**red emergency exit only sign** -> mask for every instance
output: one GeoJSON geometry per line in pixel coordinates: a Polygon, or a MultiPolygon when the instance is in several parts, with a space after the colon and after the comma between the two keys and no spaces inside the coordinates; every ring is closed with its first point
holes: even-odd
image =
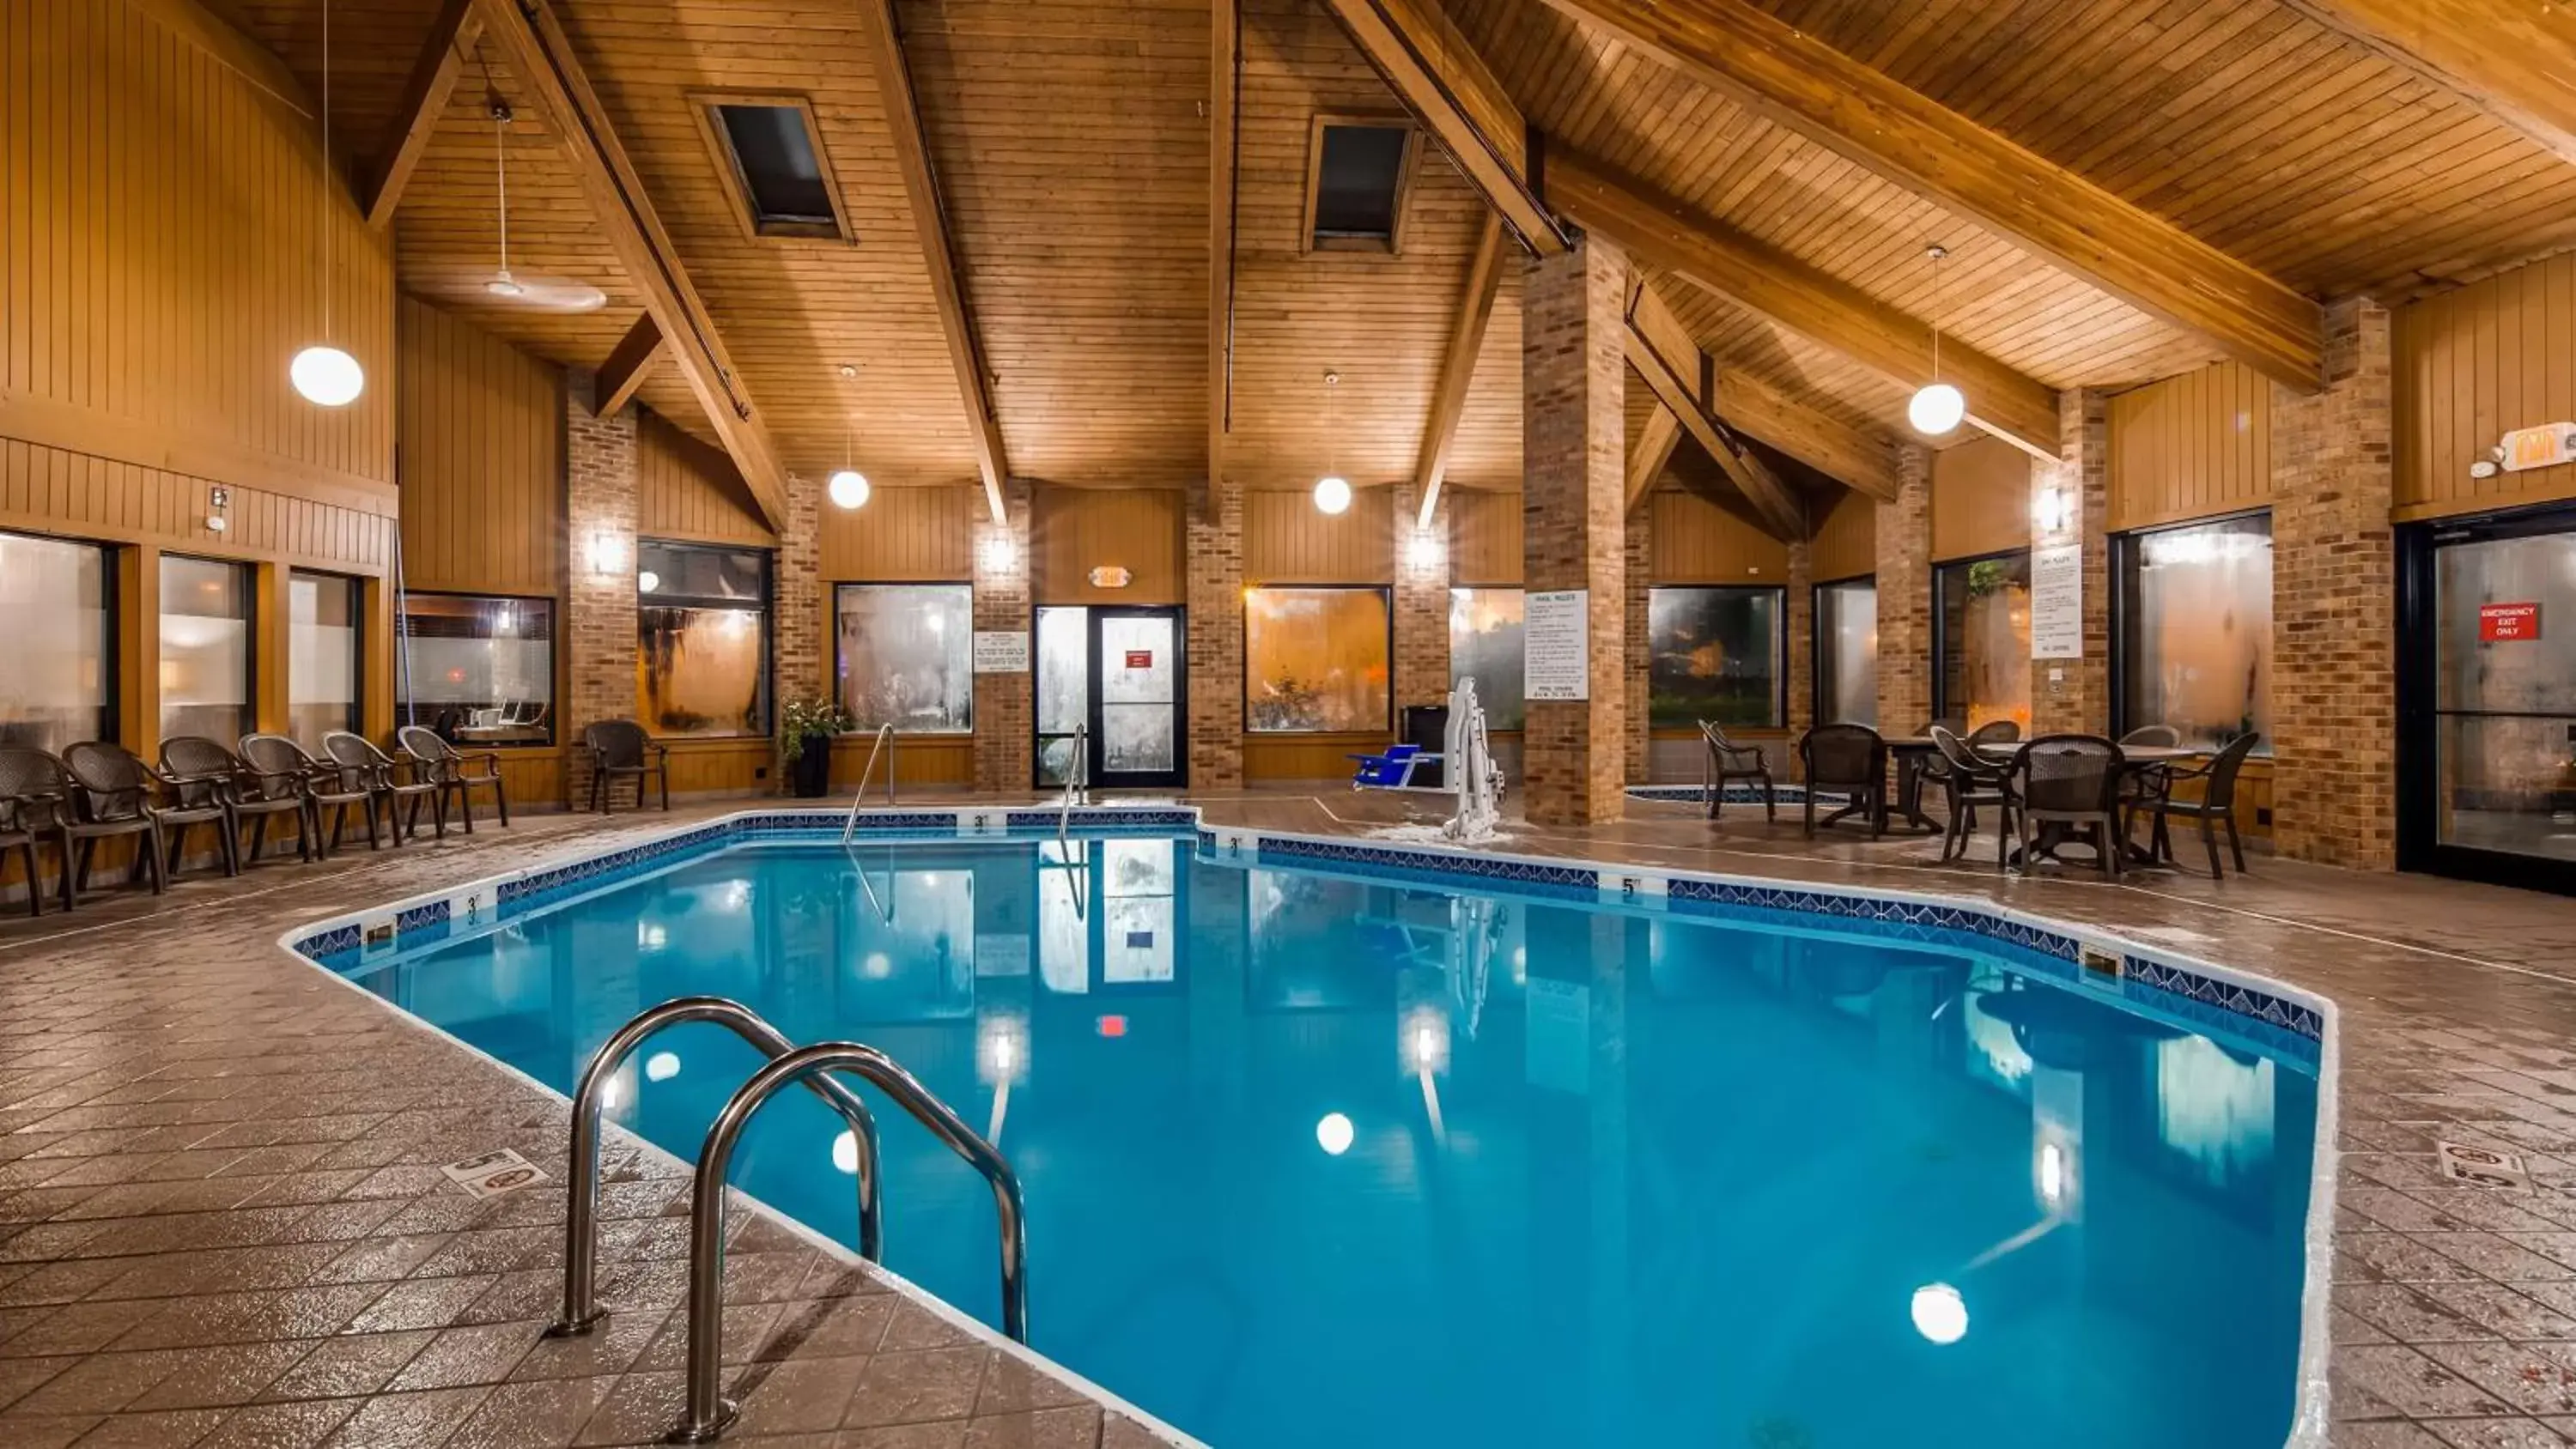
{"type": "Polygon", "coordinates": [[[2480,605],[2480,638],[2482,642],[2512,642],[2537,640],[2541,637],[2540,608],[2537,602],[2493,603],[2480,605]]]}

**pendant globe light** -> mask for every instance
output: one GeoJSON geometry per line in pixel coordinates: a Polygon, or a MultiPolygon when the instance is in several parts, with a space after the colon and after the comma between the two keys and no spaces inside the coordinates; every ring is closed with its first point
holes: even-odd
{"type": "Polygon", "coordinates": [[[325,0],[322,9],[322,89],[321,102],[322,144],[318,169],[321,191],[323,341],[303,348],[290,361],[290,381],[299,395],[319,406],[336,408],[350,404],[364,389],[364,371],[352,355],[331,343],[331,199],[329,2],[325,0]]]}
{"type": "MultiPolygon", "coordinates": [[[[868,479],[852,466],[852,431],[845,404],[845,455],[843,467],[832,473],[827,481],[827,494],[833,504],[842,510],[855,510],[865,505],[871,497],[872,490],[868,479]]],[[[844,364],[839,372],[845,382],[856,377],[856,367],[844,364]]]]}
{"type": "Polygon", "coordinates": [[[1339,373],[1328,371],[1324,376],[1327,393],[1328,472],[1313,487],[1313,501],[1318,510],[1327,515],[1339,515],[1349,510],[1353,497],[1351,485],[1337,473],[1338,438],[1334,402],[1339,373]]]}
{"type": "Polygon", "coordinates": [[[1932,380],[1914,394],[1908,404],[1908,421],[1920,433],[1937,436],[1952,432],[1964,420],[1965,400],[1958,388],[1939,380],[1940,295],[1939,264],[1946,256],[1946,247],[1936,244],[1927,248],[1926,254],[1932,264],[1933,283],[1931,363],[1932,380]]]}

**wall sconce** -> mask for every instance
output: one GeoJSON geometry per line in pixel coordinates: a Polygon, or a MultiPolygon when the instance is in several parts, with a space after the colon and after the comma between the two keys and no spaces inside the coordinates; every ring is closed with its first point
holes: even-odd
{"type": "Polygon", "coordinates": [[[613,530],[599,529],[590,535],[586,549],[590,571],[594,576],[607,577],[624,574],[627,564],[627,552],[623,537],[613,530]]]}
{"type": "Polygon", "coordinates": [[[1439,567],[1445,553],[1443,541],[1430,529],[1418,528],[1411,533],[1406,546],[1406,560],[1412,568],[1426,571],[1439,567]]]}
{"type": "Polygon", "coordinates": [[[2067,531],[2073,509],[2065,489],[2054,483],[2040,489],[2034,507],[2034,521],[2041,534],[2054,535],[2067,531]]]}
{"type": "Polygon", "coordinates": [[[226,532],[228,528],[229,488],[219,486],[209,489],[209,511],[205,521],[206,528],[211,532],[219,534],[226,532]]]}
{"type": "Polygon", "coordinates": [[[1006,534],[996,533],[982,540],[981,549],[983,565],[988,572],[1005,573],[1014,569],[1018,561],[1018,552],[1013,540],[1006,534]]]}

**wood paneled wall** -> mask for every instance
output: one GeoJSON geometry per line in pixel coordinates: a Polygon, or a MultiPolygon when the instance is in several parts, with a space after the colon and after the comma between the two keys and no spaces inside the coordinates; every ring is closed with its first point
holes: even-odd
{"type": "Polygon", "coordinates": [[[1876,567],[1875,534],[1878,505],[1867,496],[1845,489],[1816,517],[1811,542],[1810,575],[1815,582],[1829,582],[1874,574],[1876,567]]]}
{"type": "Polygon", "coordinates": [[[1187,497],[1177,490],[1040,487],[1035,491],[1032,518],[1033,585],[1036,603],[1054,605],[1088,604],[1181,605],[1186,602],[1187,578],[1183,547],[1187,497]],[[1090,571],[1107,565],[1128,569],[1131,582],[1121,589],[1100,589],[1089,583],[1090,571]]]}
{"type": "Polygon", "coordinates": [[[270,562],[370,577],[385,574],[395,540],[396,522],[389,514],[337,506],[239,484],[0,437],[0,527],[110,543],[146,545],[205,556],[270,562]],[[208,529],[213,488],[230,490],[224,532],[208,529]]]}
{"type": "Polygon", "coordinates": [[[2030,538],[2031,459],[2012,445],[1991,437],[1980,437],[1937,452],[1932,466],[1932,560],[1936,562],[2029,547],[2030,538]]]}
{"type": "Polygon", "coordinates": [[[2270,446],[2271,382],[2238,363],[2219,363],[2124,392],[2109,399],[2108,529],[2119,532],[2265,507],[2270,501],[2270,446]]]}
{"type": "Polygon", "coordinates": [[[1520,494],[1443,489],[1443,504],[1451,513],[1451,579],[1461,586],[1521,586],[1525,561],[1522,498],[1520,494]]]}
{"type": "Polygon", "coordinates": [[[2399,519],[2440,517],[2576,497],[2576,463],[2473,480],[2468,469],[2514,428],[2576,420],[2576,254],[2564,253],[2398,309],[2392,319],[2395,511],[2399,519]]]}
{"type": "Polygon", "coordinates": [[[1787,578],[1787,546],[1731,512],[1692,493],[1669,489],[1650,494],[1643,517],[1631,516],[1631,526],[1646,526],[1650,532],[1650,580],[1656,584],[1720,584],[1781,585],[1787,578]]]}
{"type": "Polygon", "coordinates": [[[460,318],[413,297],[400,301],[397,385],[406,587],[425,590],[556,597],[564,565],[563,373],[460,318]]]}
{"type": "Polygon", "coordinates": [[[755,510],[738,470],[722,450],[692,437],[651,409],[637,410],[638,533],[647,537],[680,541],[775,546],[777,539],[755,510]]]}
{"type": "Polygon", "coordinates": [[[1350,507],[1340,516],[1322,514],[1306,491],[1247,491],[1244,500],[1244,576],[1247,586],[1274,584],[1392,583],[1394,575],[1392,489],[1357,489],[1350,507]]]}
{"type": "Polygon", "coordinates": [[[385,239],[365,226],[343,184],[325,184],[313,124],[135,5],[64,0],[6,0],[0,65],[0,395],[0,435],[166,472],[389,514],[394,439],[392,263],[385,239]],[[370,385],[352,406],[328,410],[302,400],[287,381],[292,354],[325,336],[325,288],[329,290],[329,339],[359,358],[370,385]]]}
{"type": "Polygon", "coordinates": [[[959,582],[971,579],[973,571],[973,525],[983,506],[981,488],[957,486],[878,488],[861,510],[843,510],[826,503],[821,510],[821,568],[824,581],[883,582],[959,582]]]}

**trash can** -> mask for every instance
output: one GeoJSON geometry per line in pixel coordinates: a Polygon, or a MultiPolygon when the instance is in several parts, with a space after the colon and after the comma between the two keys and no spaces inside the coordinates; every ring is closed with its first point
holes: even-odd
{"type": "MultiPolygon", "coordinates": [[[[1414,745],[1423,753],[1438,754],[1445,749],[1449,712],[1448,705],[1406,705],[1401,712],[1400,742],[1414,745]]],[[[1411,781],[1416,787],[1445,788],[1445,760],[1416,768],[1411,781]]]]}

